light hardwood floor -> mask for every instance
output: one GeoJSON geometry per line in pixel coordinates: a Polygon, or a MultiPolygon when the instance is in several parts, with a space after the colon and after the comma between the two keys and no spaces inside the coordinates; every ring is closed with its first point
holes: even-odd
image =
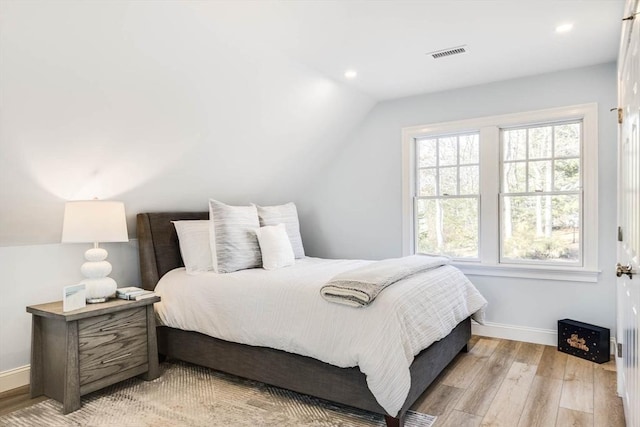
{"type": "Polygon", "coordinates": [[[413,406],[413,410],[439,416],[434,427],[569,427],[625,427],[622,400],[616,394],[616,377],[614,360],[601,365],[559,352],[555,347],[498,339],[473,336],[467,353],[461,353],[425,392],[413,406]]]}
{"type": "MultiPolygon", "coordinates": [[[[476,427],[480,426],[537,427],[625,427],[621,400],[616,394],[616,378],[614,361],[600,365],[559,352],[553,347],[513,341],[473,336],[469,344],[469,353],[461,353],[414,405],[413,410],[439,416],[434,427],[476,427]]],[[[0,415],[46,400],[43,396],[30,400],[27,385],[18,389],[0,394],[0,415]]]]}
{"type": "Polygon", "coordinates": [[[29,385],[0,393],[0,415],[4,415],[13,411],[24,408],[48,399],[46,396],[40,396],[34,399],[30,399],[29,394],[29,385]]]}

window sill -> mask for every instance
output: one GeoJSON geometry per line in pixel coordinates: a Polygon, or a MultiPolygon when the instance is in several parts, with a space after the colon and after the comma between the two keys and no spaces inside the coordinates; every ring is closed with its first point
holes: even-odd
{"type": "Polygon", "coordinates": [[[483,276],[506,277],[549,280],[596,283],[601,272],[598,270],[591,270],[582,268],[570,267],[553,267],[498,265],[486,265],[464,262],[454,262],[451,264],[460,269],[464,274],[472,276],[483,276]]]}

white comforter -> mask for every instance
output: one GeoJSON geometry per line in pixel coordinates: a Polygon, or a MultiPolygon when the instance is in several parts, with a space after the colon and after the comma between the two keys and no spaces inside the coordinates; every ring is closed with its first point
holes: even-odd
{"type": "Polygon", "coordinates": [[[391,415],[397,415],[407,396],[411,385],[409,368],[415,355],[450,332],[461,321],[473,314],[475,320],[482,322],[486,301],[462,273],[453,266],[444,266],[409,277],[385,289],[371,305],[365,308],[355,308],[328,302],[320,296],[320,288],[336,274],[365,265],[368,261],[305,258],[297,260],[294,266],[277,270],[250,269],[226,274],[205,273],[195,276],[187,275],[184,268],[175,269],[163,276],[155,289],[163,300],[155,305],[160,324],[176,328],[195,331],[229,341],[278,349],[311,357],[339,367],[358,367],[366,376],[369,389],[383,408],[391,415]]]}

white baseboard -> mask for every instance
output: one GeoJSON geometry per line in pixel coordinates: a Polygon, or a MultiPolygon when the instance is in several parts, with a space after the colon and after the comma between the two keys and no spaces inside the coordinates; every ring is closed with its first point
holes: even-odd
{"type": "Polygon", "coordinates": [[[557,346],[557,331],[555,330],[518,326],[486,322],[482,325],[472,322],[472,333],[475,335],[520,341],[553,346],[557,346]]]}
{"type": "Polygon", "coordinates": [[[616,348],[617,346],[615,337],[611,337],[610,340],[610,355],[612,356],[612,360],[615,360],[617,356],[617,352],[616,348]]]}
{"type": "MultiPolygon", "coordinates": [[[[553,346],[557,346],[557,331],[555,330],[509,325],[489,322],[485,322],[485,326],[472,321],[472,333],[475,335],[520,341],[553,346]]],[[[610,354],[615,355],[616,343],[615,337],[610,337],[610,354]]]]}
{"type": "Polygon", "coordinates": [[[2,372],[0,372],[0,393],[20,387],[26,385],[30,384],[30,365],[25,366],[2,372]]]}

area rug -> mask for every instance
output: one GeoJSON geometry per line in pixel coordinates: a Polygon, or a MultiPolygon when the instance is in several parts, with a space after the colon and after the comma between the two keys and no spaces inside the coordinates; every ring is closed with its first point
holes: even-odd
{"type": "MultiPolygon", "coordinates": [[[[169,361],[161,364],[162,375],[156,380],[148,382],[135,378],[122,382],[82,397],[82,408],[67,415],[61,414],[62,404],[51,399],[0,417],[0,426],[87,426],[91,427],[110,426],[134,427],[221,426],[385,426],[382,416],[329,402],[257,382],[242,379],[202,367],[180,362],[169,361]]],[[[410,411],[405,418],[405,427],[431,427],[437,417],[410,411]]]]}

